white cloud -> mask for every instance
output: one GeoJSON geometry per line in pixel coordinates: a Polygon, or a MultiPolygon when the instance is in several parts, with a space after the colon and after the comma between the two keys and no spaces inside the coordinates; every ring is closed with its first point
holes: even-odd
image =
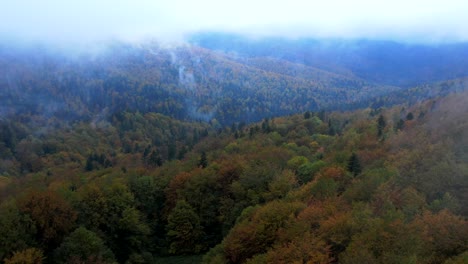
{"type": "Polygon", "coordinates": [[[353,38],[357,37],[406,40],[415,41],[468,41],[468,1],[452,0],[405,0],[384,1],[380,0],[347,0],[308,1],[290,0],[286,1],[246,0],[229,1],[215,0],[172,0],[168,1],[158,0],[40,0],[3,0],[0,4],[0,37],[10,37],[28,40],[37,40],[49,42],[63,42],[67,43],[104,41],[112,38],[131,40],[152,37],[167,39],[179,38],[187,33],[204,30],[238,32],[257,36],[270,35],[292,37],[336,37],[353,38]]]}

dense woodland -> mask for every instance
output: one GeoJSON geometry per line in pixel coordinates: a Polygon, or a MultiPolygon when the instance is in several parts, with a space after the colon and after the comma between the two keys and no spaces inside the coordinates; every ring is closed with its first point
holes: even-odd
{"type": "Polygon", "coordinates": [[[207,49],[223,51],[237,56],[255,60],[260,57],[277,59],[320,69],[340,75],[353,76],[376,83],[409,88],[415,86],[426,83],[431,83],[466,77],[468,73],[468,43],[429,43],[423,44],[416,39],[415,42],[407,43],[385,40],[327,38],[317,39],[308,39],[301,38],[293,39],[269,37],[259,38],[251,38],[241,35],[218,32],[204,32],[192,36],[190,42],[207,49]]]}
{"type": "MultiPolygon", "coordinates": [[[[2,118],[0,129],[0,258],[5,263],[166,263],[173,261],[216,263],[468,263],[468,121],[468,92],[458,92],[421,101],[389,107],[376,107],[347,112],[306,111],[300,114],[264,119],[257,123],[234,123],[225,127],[216,122],[206,123],[179,121],[161,114],[133,109],[113,110],[98,118],[78,119],[66,122],[52,115],[39,117],[30,112],[19,113],[16,119],[2,118]]],[[[80,101],[69,101],[65,98],[71,112],[80,109],[86,112],[92,108],[81,108],[80,101]]],[[[115,96],[107,100],[119,100],[118,91],[115,96]]],[[[97,110],[101,102],[95,102],[97,110]]]]}
{"type": "Polygon", "coordinates": [[[113,46],[93,56],[85,55],[67,55],[37,48],[12,49],[7,46],[0,46],[0,87],[2,87],[0,112],[1,116],[12,116],[16,118],[20,115],[46,117],[53,117],[63,120],[78,120],[89,121],[106,118],[113,114],[125,111],[146,113],[156,112],[181,120],[211,121],[222,126],[229,126],[233,123],[246,122],[257,122],[266,117],[272,117],[307,111],[318,111],[322,109],[343,109],[353,104],[353,108],[367,106],[365,100],[401,89],[397,87],[365,81],[350,74],[338,74],[296,63],[270,58],[243,59],[229,54],[209,50],[194,46],[163,47],[156,43],[136,46],[117,43],[113,46]]]}

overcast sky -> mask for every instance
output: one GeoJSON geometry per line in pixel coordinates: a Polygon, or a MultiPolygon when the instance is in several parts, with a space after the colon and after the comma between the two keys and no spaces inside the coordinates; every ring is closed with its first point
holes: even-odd
{"type": "Polygon", "coordinates": [[[441,42],[468,41],[468,0],[334,0],[287,0],[283,1],[267,0],[184,0],[0,0],[0,38],[69,43],[105,41],[109,39],[138,40],[149,38],[155,38],[165,40],[180,40],[183,36],[196,31],[222,31],[247,34],[253,36],[318,37],[349,38],[371,38],[423,42],[441,42]]]}

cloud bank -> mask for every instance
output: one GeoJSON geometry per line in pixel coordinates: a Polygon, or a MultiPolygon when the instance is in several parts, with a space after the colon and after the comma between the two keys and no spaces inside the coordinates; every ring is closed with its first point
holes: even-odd
{"type": "Polygon", "coordinates": [[[364,38],[396,40],[414,42],[451,42],[468,41],[468,1],[458,0],[411,0],[348,0],[308,1],[290,0],[286,1],[250,0],[225,1],[221,0],[173,0],[169,1],[151,0],[40,0],[14,0],[0,3],[0,38],[51,43],[93,43],[114,40],[139,41],[145,39],[180,40],[189,34],[202,31],[216,31],[242,34],[254,37],[270,36],[295,38],[300,37],[329,38],[364,38]]]}

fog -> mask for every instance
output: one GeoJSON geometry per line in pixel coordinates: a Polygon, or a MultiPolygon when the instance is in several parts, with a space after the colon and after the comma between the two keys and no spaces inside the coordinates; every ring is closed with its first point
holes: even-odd
{"type": "Polygon", "coordinates": [[[111,40],[136,41],[151,39],[166,41],[183,41],[186,36],[201,31],[213,31],[235,33],[253,37],[269,36],[295,38],[303,37],[324,38],[360,38],[394,40],[404,42],[431,43],[468,41],[468,2],[461,0],[436,1],[432,0],[395,1],[367,0],[341,1],[337,0],[321,1],[307,1],[291,0],[287,1],[247,0],[230,1],[202,0],[194,1],[174,0],[170,1],[138,0],[73,0],[69,1],[53,0],[14,0],[0,3],[0,39],[4,41],[33,42],[61,45],[75,45],[82,46],[106,43],[111,40]]]}

